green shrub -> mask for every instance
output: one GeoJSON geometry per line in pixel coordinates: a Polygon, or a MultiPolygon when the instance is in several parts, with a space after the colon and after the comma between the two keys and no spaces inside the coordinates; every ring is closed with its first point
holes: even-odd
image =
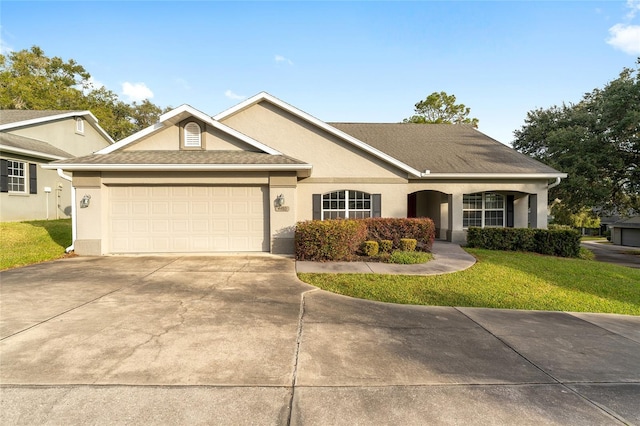
{"type": "Polygon", "coordinates": [[[323,221],[313,220],[313,221],[298,222],[295,233],[295,255],[297,260],[323,261],[351,260],[366,238],[367,230],[365,222],[357,220],[327,220],[323,221]]]}
{"type": "Polygon", "coordinates": [[[593,260],[596,258],[595,257],[594,253],[590,250],[586,248],[582,247],[580,247],[579,254],[578,258],[585,260],[593,260]]]}
{"type": "Polygon", "coordinates": [[[394,251],[389,257],[387,261],[390,263],[401,264],[415,264],[424,263],[432,259],[432,254],[424,252],[408,251],[394,251]]]}
{"type": "Polygon", "coordinates": [[[399,247],[400,251],[410,252],[415,251],[417,244],[417,243],[416,239],[402,238],[400,241],[400,245],[399,247]]]}
{"type": "Polygon", "coordinates": [[[400,249],[400,239],[405,238],[415,239],[417,242],[417,249],[423,251],[430,251],[435,237],[435,227],[433,221],[428,218],[369,218],[365,219],[360,219],[367,225],[367,239],[377,241],[388,240],[392,241],[392,248],[400,249]]]}
{"type": "Polygon", "coordinates": [[[580,235],[577,231],[564,229],[552,230],[520,228],[469,228],[467,235],[467,246],[474,248],[481,248],[493,250],[520,251],[526,251],[563,257],[578,257],[580,249],[580,235]]]}
{"type": "Polygon", "coordinates": [[[389,253],[392,251],[393,247],[393,241],[389,240],[381,240],[379,243],[379,251],[383,253],[389,253]]]}
{"type": "Polygon", "coordinates": [[[361,253],[366,256],[375,256],[377,255],[379,251],[379,247],[378,242],[368,240],[370,241],[365,241],[362,245],[361,249],[361,253]]]}

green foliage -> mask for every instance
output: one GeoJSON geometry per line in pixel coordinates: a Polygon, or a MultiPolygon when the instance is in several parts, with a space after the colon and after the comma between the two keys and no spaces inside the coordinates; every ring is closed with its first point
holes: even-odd
{"type": "Polygon", "coordinates": [[[392,241],[393,249],[400,249],[400,240],[403,238],[411,238],[417,240],[417,249],[423,251],[430,251],[435,237],[435,226],[432,220],[428,218],[369,218],[365,219],[361,219],[366,225],[368,232],[367,239],[377,241],[388,240],[392,241]]]}
{"type": "Polygon", "coordinates": [[[405,252],[411,252],[415,251],[417,244],[417,239],[403,238],[400,241],[399,250],[405,252]]]}
{"type": "Polygon", "coordinates": [[[467,243],[468,247],[493,250],[524,251],[563,257],[578,257],[580,249],[580,234],[574,230],[553,230],[518,228],[472,228],[467,231],[467,243]]]}
{"type": "Polygon", "coordinates": [[[412,116],[403,120],[404,123],[413,123],[424,124],[428,123],[435,124],[443,123],[450,124],[462,124],[460,123],[470,124],[477,129],[479,120],[476,118],[469,118],[470,109],[463,104],[456,104],[456,99],[455,95],[448,95],[445,91],[431,93],[426,99],[415,104],[415,114],[412,116]]]}
{"type": "Polygon", "coordinates": [[[365,241],[362,245],[361,249],[361,253],[365,256],[375,256],[378,254],[379,250],[379,246],[377,242],[375,241],[365,241]]]}
{"type": "Polygon", "coordinates": [[[403,264],[419,264],[429,262],[432,258],[431,253],[424,252],[408,251],[403,251],[399,250],[392,253],[391,254],[388,259],[388,263],[403,264]]]}
{"type": "Polygon", "coordinates": [[[103,87],[95,87],[87,70],[72,59],[65,61],[58,57],[47,57],[41,47],[33,46],[31,49],[11,52],[6,55],[0,55],[0,109],[55,110],[89,110],[97,117],[102,128],[115,140],[119,140],[156,122],[163,110],[146,99],[139,104],[134,101],[131,105],[121,101],[115,93],[103,87]]]}
{"type": "Polygon", "coordinates": [[[587,228],[594,229],[600,227],[600,218],[592,211],[594,210],[585,207],[576,213],[573,213],[569,210],[561,203],[552,205],[551,212],[554,217],[554,224],[561,225],[566,225],[573,228],[587,228]]]}
{"type": "Polygon", "coordinates": [[[327,220],[323,221],[313,220],[313,221],[298,222],[295,233],[295,254],[297,260],[320,261],[330,261],[351,260],[366,238],[367,230],[365,222],[356,220],[327,220]]]}
{"type": "Polygon", "coordinates": [[[625,68],[616,79],[609,83],[602,89],[596,89],[584,95],[583,99],[576,104],[556,106],[546,109],[539,109],[528,112],[523,128],[514,132],[513,148],[569,175],[562,184],[550,190],[550,199],[560,199],[564,208],[570,213],[580,213],[587,209],[597,208],[604,214],[612,213],[627,214],[640,210],[640,82],[640,68],[633,69],[625,68]]]}
{"type": "Polygon", "coordinates": [[[538,255],[528,253],[466,249],[478,259],[478,263],[467,270],[455,273],[433,276],[390,275],[374,274],[298,274],[301,280],[323,289],[348,296],[393,303],[440,306],[481,307],[491,308],[610,313],[640,315],[640,270],[598,262],[538,255]]]}
{"type": "Polygon", "coordinates": [[[379,244],[379,248],[380,252],[385,253],[389,253],[392,251],[393,247],[393,241],[389,240],[380,240],[379,244]]]}
{"type": "Polygon", "coordinates": [[[586,248],[582,247],[580,247],[578,257],[581,259],[590,261],[595,259],[595,254],[590,250],[586,248]]]}
{"type": "Polygon", "coordinates": [[[2,235],[2,243],[0,247],[0,270],[61,258],[65,255],[65,248],[71,245],[72,232],[70,218],[60,220],[17,222],[8,222],[0,223],[0,235],[2,235]]]}

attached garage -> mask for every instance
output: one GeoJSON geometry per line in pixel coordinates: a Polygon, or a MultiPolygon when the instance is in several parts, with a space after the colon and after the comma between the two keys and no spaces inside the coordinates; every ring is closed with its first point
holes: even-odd
{"type": "Polygon", "coordinates": [[[627,246],[640,247],[640,228],[621,228],[621,245],[627,246]]]}
{"type": "Polygon", "coordinates": [[[270,250],[269,228],[268,187],[259,185],[251,186],[159,186],[153,185],[143,186],[113,185],[108,187],[109,253],[183,253],[228,252],[257,252],[270,250]]]}

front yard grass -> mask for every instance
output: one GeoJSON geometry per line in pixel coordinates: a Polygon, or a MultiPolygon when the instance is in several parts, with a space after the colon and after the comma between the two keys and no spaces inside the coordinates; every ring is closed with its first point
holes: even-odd
{"type": "Polygon", "coordinates": [[[0,270],[61,258],[65,256],[65,248],[71,244],[72,235],[71,226],[71,219],[62,219],[60,220],[16,222],[6,222],[0,223],[0,233],[2,240],[0,247],[0,270]]]}
{"type": "Polygon", "coordinates": [[[640,270],[592,261],[552,257],[528,253],[494,251],[479,249],[466,249],[479,260],[477,264],[467,270],[451,274],[424,277],[395,275],[363,274],[298,274],[301,280],[323,289],[340,294],[365,299],[404,304],[562,311],[609,313],[640,315],[640,270]]]}

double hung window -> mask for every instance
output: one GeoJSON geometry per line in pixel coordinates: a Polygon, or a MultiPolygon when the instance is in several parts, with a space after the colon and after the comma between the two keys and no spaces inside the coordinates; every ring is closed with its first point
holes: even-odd
{"type": "Polygon", "coordinates": [[[506,204],[504,195],[495,193],[477,193],[473,194],[463,194],[463,228],[474,227],[505,227],[505,208],[506,204]]]}
{"type": "Polygon", "coordinates": [[[362,191],[342,190],[324,194],[322,197],[322,219],[337,219],[342,218],[346,219],[367,218],[372,217],[372,209],[371,194],[362,191]]]}

